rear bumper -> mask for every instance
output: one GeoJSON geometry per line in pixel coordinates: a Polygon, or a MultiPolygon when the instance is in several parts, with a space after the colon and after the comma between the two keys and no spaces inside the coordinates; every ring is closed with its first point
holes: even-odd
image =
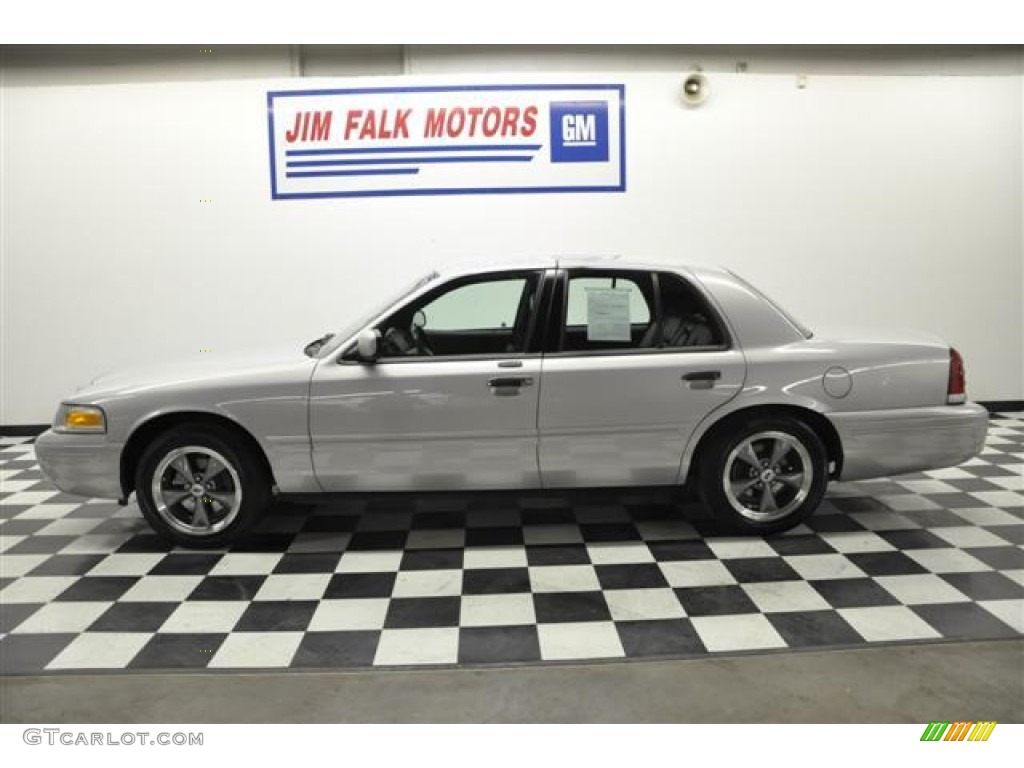
{"type": "Polygon", "coordinates": [[[844,457],[840,479],[846,481],[954,466],[977,455],[984,446],[989,420],[987,410],[974,403],[960,405],[864,412],[828,414],[842,441],[844,457]]]}
{"type": "Polygon", "coordinates": [[[120,458],[123,444],[108,442],[103,435],[63,434],[48,430],[35,440],[35,452],[44,475],[62,491],[77,495],[116,499],[122,496],[120,481],[120,458]]]}

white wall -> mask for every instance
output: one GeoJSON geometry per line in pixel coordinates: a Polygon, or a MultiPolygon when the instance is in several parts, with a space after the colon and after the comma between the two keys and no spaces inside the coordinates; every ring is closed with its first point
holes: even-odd
{"type": "MultiPolygon", "coordinates": [[[[302,345],[416,273],[449,261],[547,254],[612,253],[726,264],[760,285],[811,325],[848,323],[921,328],[943,335],[966,354],[971,397],[989,400],[1024,398],[1022,75],[954,76],[811,76],[804,90],[785,74],[713,74],[713,100],[696,111],[678,105],[679,74],[619,72],[598,79],[627,83],[629,190],[624,194],[546,195],[272,201],[268,190],[265,90],[296,85],[296,79],[52,86],[7,83],[0,91],[2,115],[2,387],[0,424],[43,423],[51,418],[59,398],[104,370],[211,349],[214,355],[253,345],[302,345]]],[[[423,82],[453,82],[458,74],[420,76],[423,82]]],[[[329,80],[302,79],[302,88],[337,83],[329,80]]],[[[520,73],[510,81],[552,79],[520,73]]]]}

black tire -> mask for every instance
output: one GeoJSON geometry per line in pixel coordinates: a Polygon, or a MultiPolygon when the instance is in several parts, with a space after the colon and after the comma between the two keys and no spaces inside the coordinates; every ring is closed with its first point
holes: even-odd
{"type": "Polygon", "coordinates": [[[798,419],[786,416],[767,416],[744,422],[734,421],[715,429],[701,455],[698,472],[698,487],[701,498],[720,520],[736,531],[753,534],[771,534],[791,529],[806,520],[820,504],[828,482],[828,464],[826,446],[813,429],[798,419]],[[781,453],[776,463],[772,464],[777,445],[781,453]],[[788,440],[793,446],[785,449],[788,440]]]}
{"type": "Polygon", "coordinates": [[[205,424],[186,424],[171,429],[155,438],[144,451],[138,464],[135,481],[136,495],[143,516],[159,534],[178,545],[194,548],[215,548],[230,543],[255,523],[268,507],[271,498],[270,479],[262,460],[249,445],[227,429],[205,424]],[[185,479],[185,468],[193,471],[191,487],[185,479]],[[212,467],[214,471],[213,479],[201,477],[204,471],[212,467]],[[159,485],[158,498],[154,498],[154,481],[159,485]],[[218,469],[214,460],[225,465],[223,470],[218,469]],[[180,494],[180,502],[168,503],[180,494]],[[196,503],[201,511],[197,521],[196,503]]]}

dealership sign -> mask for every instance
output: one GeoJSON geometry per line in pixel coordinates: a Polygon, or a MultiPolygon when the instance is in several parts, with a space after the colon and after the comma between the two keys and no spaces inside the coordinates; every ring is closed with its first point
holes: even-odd
{"type": "Polygon", "coordinates": [[[620,192],[626,189],[624,85],[589,84],[561,85],[463,85],[276,91],[267,93],[272,197],[278,199],[369,196],[555,192],[620,192]]]}

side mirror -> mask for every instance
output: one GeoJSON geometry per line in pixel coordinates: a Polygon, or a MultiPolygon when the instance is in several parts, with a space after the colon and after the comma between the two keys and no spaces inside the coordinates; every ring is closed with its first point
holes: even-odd
{"type": "Polygon", "coordinates": [[[361,362],[370,363],[375,362],[379,355],[379,350],[380,332],[375,329],[367,329],[358,334],[356,348],[358,357],[361,362]]]}

